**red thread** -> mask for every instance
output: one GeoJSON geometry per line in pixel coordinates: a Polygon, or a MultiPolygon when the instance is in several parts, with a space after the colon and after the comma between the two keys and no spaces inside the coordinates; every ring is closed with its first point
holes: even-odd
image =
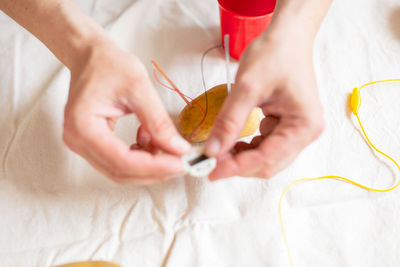
{"type": "Polygon", "coordinates": [[[202,106],[194,99],[182,93],[170,79],[157,63],[153,60],[152,61],[152,62],[156,69],[153,70],[153,72],[154,76],[158,83],[159,83],[166,88],[171,90],[174,91],[179,94],[184,101],[191,107],[191,103],[186,99],[188,98],[198,106],[203,114],[203,117],[201,122],[193,131],[190,135],[189,137],[189,141],[191,141],[194,135],[199,131],[203,124],[204,124],[205,120],[206,113],[202,106]],[[173,87],[170,87],[165,84],[158,78],[156,70],[157,69],[171,85],[173,87]]]}
{"type": "Polygon", "coordinates": [[[177,87],[172,81],[161,68],[153,59],[152,62],[152,63],[155,67],[164,77],[174,89],[174,91],[176,91],[186,103],[187,104],[190,106],[191,106],[190,102],[189,102],[177,87]]]}

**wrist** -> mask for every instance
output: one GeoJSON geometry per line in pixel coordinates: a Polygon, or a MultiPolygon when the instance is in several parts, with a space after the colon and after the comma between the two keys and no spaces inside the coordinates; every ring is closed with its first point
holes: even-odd
{"type": "Polygon", "coordinates": [[[292,53],[300,54],[304,56],[312,55],[314,36],[312,35],[306,35],[299,31],[299,27],[296,25],[277,25],[276,27],[269,29],[262,34],[259,39],[259,46],[265,47],[264,51],[269,53],[272,49],[278,49],[275,51],[288,51],[282,53],[287,53],[294,54],[292,53]]]}
{"type": "MultiPolygon", "coordinates": [[[[65,66],[71,70],[77,66],[82,64],[89,56],[94,47],[112,42],[101,27],[95,23],[92,19],[83,14],[79,9],[79,12],[74,16],[70,15],[63,17],[65,18],[64,25],[59,28],[55,27],[52,31],[54,31],[55,41],[49,40],[46,44],[65,66]]],[[[65,9],[75,9],[77,6],[69,6],[65,9]]],[[[66,10],[65,13],[72,13],[74,10],[66,10]]]]}
{"type": "Polygon", "coordinates": [[[279,0],[275,9],[272,21],[267,30],[263,33],[263,38],[289,41],[301,46],[311,48],[321,23],[329,7],[332,0],[310,0],[306,1],[292,0],[279,0]]]}
{"type": "Polygon", "coordinates": [[[110,46],[114,44],[109,37],[102,32],[95,29],[69,37],[69,45],[63,50],[60,55],[55,54],[60,60],[70,71],[78,69],[81,66],[88,60],[90,56],[97,47],[106,46],[110,46]]]}
{"type": "Polygon", "coordinates": [[[95,23],[92,19],[83,13],[73,1],[55,0],[50,1],[34,0],[27,1],[23,0],[6,0],[0,3],[0,9],[11,17],[34,35],[46,45],[62,63],[70,69],[85,56],[92,46],[101,43],[106,42],[108,38],[101,27],[95,23]]]}

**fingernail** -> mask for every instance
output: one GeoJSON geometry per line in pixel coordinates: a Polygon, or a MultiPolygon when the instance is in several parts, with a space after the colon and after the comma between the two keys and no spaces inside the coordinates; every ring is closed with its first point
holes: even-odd
{"type": "Polygon", "coordinates": [[[213,137],[214,138],[209,139],[207,143],[205,151],[208,156],[213,157],[214,157],[219,153],[220,147],[221,146],[219,141],[218,139],[213,137]]]}
{"type": "Polygon", "coordinates": [[[178,150],[182,152],[186,152],[190,150],[191,146],[189,143],[180,136],[179,135],[175,135],[177,136],[172,137],[170,141],[171,146],[178,150]]]}
{"type": "Polygon", "coordinates": [[[209,181],[212,183],[222,180],[224,178],[212,178],[214,179],[209,178],[209,181]]]}
{"type": "Polygon", "coordinates": [[[219,175],[215,173],[211,173],[213,174],[210,174],[208,178],[210,181],[210,182],[214,182],[220,180],[224,178],[226,178],[226,177],[219,175]]]}
{"type": "Polygon", "coordinates": [[[144,147],[146,147],[151,142],[151,138],[150,134],[146,131],[142,131],[138,136],[137,143],[138,141],[138,144],[144,147]]]}

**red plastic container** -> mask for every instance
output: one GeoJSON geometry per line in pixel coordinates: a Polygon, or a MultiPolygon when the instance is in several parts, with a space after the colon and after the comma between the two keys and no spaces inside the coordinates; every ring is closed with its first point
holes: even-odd
{"type": "Polygon", "coordinates": [[[253,40],[266,30],[271,21],[276,2],[276,0],[218,0],[220,13],[221,33],[223,46],[225,47],[224,40],[224,35],[229,33],[229,42],[230,54],[234,59],[239,59],[242,53],[253,40]]]}

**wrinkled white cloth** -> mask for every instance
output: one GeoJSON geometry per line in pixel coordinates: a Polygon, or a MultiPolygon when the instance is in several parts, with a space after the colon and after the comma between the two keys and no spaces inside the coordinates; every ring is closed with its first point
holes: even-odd
{"type": "MultiPolygon", "coordinates": [[[[0,19],[0,266],[54,266],[80,260],[111,260],[126,267],[137,266],[289,266],[279,225],[277,206],[280,195],[286,185],[298,178],[333,174],[346,176],[367,185],[383,188],[390,187],[400,175],[389,161],[372,152],[362,138],[359,128],[347,107],[348,95],[354,87],[376,79],[400,77],[400,3],[396,0],[335,0],[320,30],[315,43],[314,61],[321,99],[325,110],[326,130],[318,140],[304,150],[295,162],[286,170],[270,180],[234,178],[212,183],[205,179],[182,178],[146,187],[116,185],[98,173],[82,159],[68,150],[62,143],[63,110],[68,94],[69,72],[39,41],[1,12],[0,19]]],[[[290,190],[284,202],[284,215],[295,266],[366,266],[400,266],[400,190],[384,193],[367,192],[336,180],[302,183],[290,190]]],[[[151,71],[150,59],[155,59],[185,93],[195,96],[201,93],[200,58],[203,51],[220,42],[218,6],[216,0],[122,0],[78,1],[83,10],[101,24],[107,32],[122,48],[139,56],[151,71]]],[[[399,115],[400,84],[393,83],[368,88],[362,91],[363,104],[359,113],[372,140],[379,148],[400,160],[399,115]]],[[[226,81],[223,52],[214,50],[206,59],[206,80],[209,87],[226,81]]],[[[156,85],[168,110],[174,118],[185,104],[174,93],[156,85]]],[[[117,134],[129,143],[134,139],[138,123],[134,116],[128,116],[118,124],[117,134]]],[[[231,68],[238,68],[235,61],[231,68]]]]}

